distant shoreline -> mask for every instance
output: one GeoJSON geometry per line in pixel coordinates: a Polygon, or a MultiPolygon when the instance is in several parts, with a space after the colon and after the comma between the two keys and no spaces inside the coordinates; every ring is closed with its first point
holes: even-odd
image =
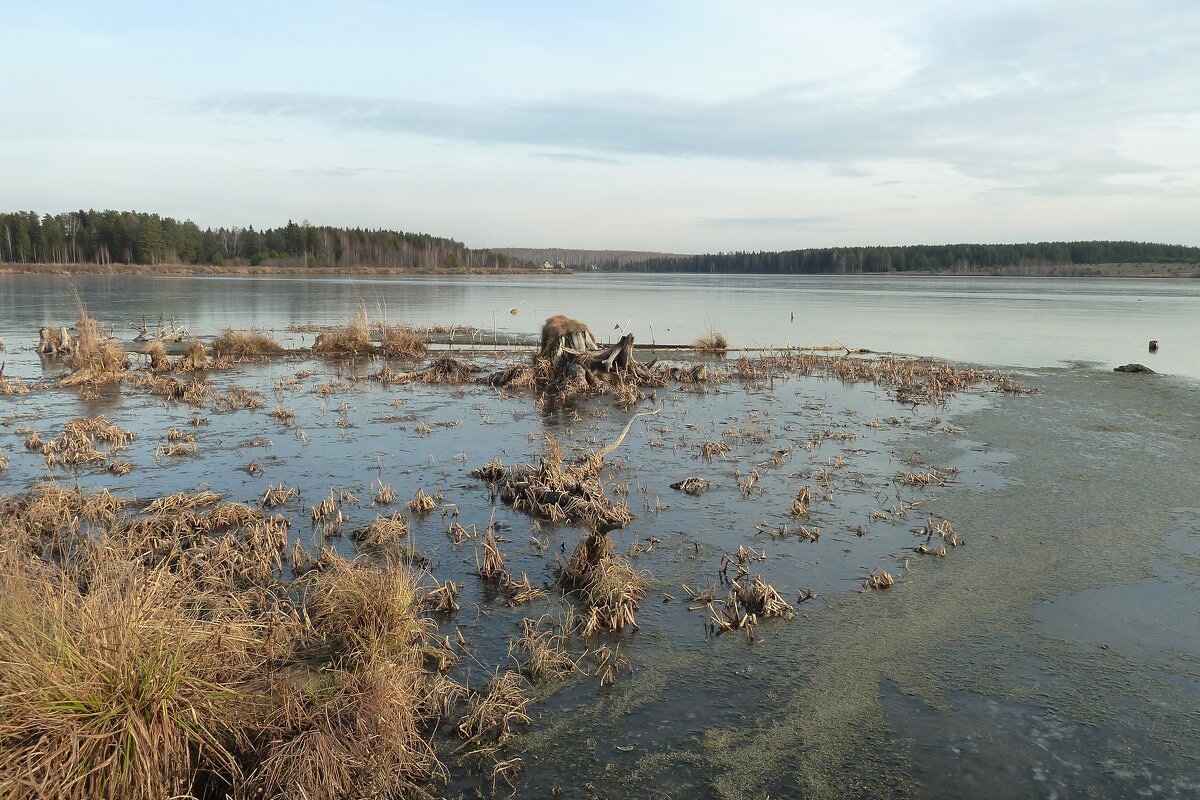
{"type": "Polygon", "coordinates": [[[110,264],[102,265],[82,263],[53,264],[37,263],[10,263],[0,263],[0,275],[39,274],[68,276],[85,275],[120,276],[214,276],[218,277],[299,276],[329,277],[350,276],[381,276],[486,277],[515,275],[524,276],[542,275],[548,277],[572,274],[564,270],[545,270],[537,268],[493,269],[407,269],[376,267],[359,267],[344,269],[268,266],[228,266],[173,264],[140,265],[134,264],[110,264]]]}
{"type": "Polygon", "coordinates": [[[902,276],[934,278],[948,277],[1129,278],[1200,279],[1200,264],[1170,263],[1024,266],[963,269],[836,273],[658,271],[609,270],[597,272],[533,268],[496,269],[407,269],[363,266],[343,269],[282,266],[227,266],[175,264],[61,264],[0,262],[0,275],[40,274],[44,275],[256,277],[260,276],[365,277],[472,277],[535,276],[558,277],[577,274],[652,275],[712,275],[786,277],[831,276],[884,278],[902,276]]]}

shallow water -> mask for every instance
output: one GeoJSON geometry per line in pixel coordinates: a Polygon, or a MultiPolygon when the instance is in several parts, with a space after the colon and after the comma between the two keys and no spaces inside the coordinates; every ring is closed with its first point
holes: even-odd
{"type": "Polygon", "coordinates": [[[362,300],[371,312],[418,324],[459,324],[496,332],[535,333],[546,317],[560,312],[586,321],[602,340],[624,327],[641,342],[688,343],[713,328],[723,331],[736,346],[847,344],[851,346],[997,366],[1042,367],[1077,361],[1093,362],[1103,369],[1139,361],[1161,372],[1200,379],[1200,279],[1144,279],[969,278],[912,276],[597,275],[501,278],[257,278],[106,276],[0,276],[0,336],[10,341],[28,338],[43,324],[70,324],[75,315],[71,286],[81,291],[95,317],[122,330],[125,321],[164,315],[209,336],[225,326],[285,329],[289,324],[334,323],[345,320],[362,300]],[[1159,353],[1146,352],[1151,338],[1161,342],[1159,353]]]}
{"type": "MultiPolygon", "coordinates": [[[[721,386],[706,394],[658,390],[659,416],[639,421],[612,460],[607,480],[627,484],[635,522],[612,536],[618,552],[655,537],[655,548],[632,559],[652,580],[636,633],[602,638],[632,662],[610,689],[588,674],[542,689],[534,725],[511,746],[525,761],[517,786],[522,796],[641,797],[1193,797],[1200,793],[1200,651],[1195,624],[1200,615],[1200,387],[1187,377],[1119,375],[1090,366],[1038,369],[1021,379],[1041,390],[1030,397],[967,393],[936,409],[895,404],[881,388],[806,378],[721,386]],[[708,636],[702,611],[688,612],[681,584],[719,587],[721,558],[741,545],[766,557],[748,564],[794,602],[800,588],[817,591],[792,620],[763,621],[753,642],[743,634],[708,636]],[[914,553],[925,514],[951,519],[966,543],[941,558],[914,553]],[[896,484],[897,472],[951,466],[958,468],[952,485],[920,490],[896,484]],[[861,592],[860,582],[870,567],[888,568],[899,581],[889,592],[861,592]],[[716,487],[696,499],[668,488],[686,474],[707,477],[716,487]],[[788,502],[806,484],[814,495],[810,519],[790,519],[788,502]],[[707,463],[695,450],[705,437],[734,444],[727,456],[707,463]],[[760,473],[753,493],[743,498],[737,483],[754,468],[760,473]],[[822,529],[816,543],[795,536],[797,524],[822,529]],[[898,517],[900,501],[925,503],[898,517]]],[[[582,448],[613,440],[629,416],[601,397],[541,413],[529,394],[356,382],[326,398],[316,388],[376,370],[378,364],[291,358],[215,374],[217,385],[241,384],[263,392],[263,410],[221,413],[165,404],[129,389],[89,399],[57,388],[0,400],[0,447],[13,461],[0,483],[15,492],[47,473],[43,459],[21,447],[28,429],[53,437],[73,417],[102,414],[140,436],[125,455],[136,469],[124,478],[86,470],[57,477],[149,497],[202,486],[253,503],[271,483],[302,487],[303,497],[282,509],[295,517],[292,533],[312,542],[306,511],[336,486],[358,493],[346,530],[393,509],[369,506],[372,480],[392,483],[404,503],[420,487],[457,506],[461,524],[483,527],[495,511],[509,569],[549,585],[556,559],[583,535],[494,505],[470,470],[499,455],[507,464],[535,457],[547,433],[582,448]],[[197,436],[198,455],[158,460],[154,448],[173,425],[197,436]],[[276,403],[296,411],[294,429],[268,415],[276,403]],[[315,372],[292,388],[277,382],[303,368],[315,372]],[[254,478],[240,468],[260,460],[266,473],[254,478]],[[209,424],[188,426],[196,412],[209,424]]],[[[462,612],[441,624],[461,628],[480,662],[466,669],[473,684],[509,661],[505,650],[520,621],[555,604],[506,607],[474,578],[474,542],[452,545],[438,512],[411,526],[437,577],[463,583],[462,612]]],[[[70,296],[11,298],[4,326],[10,371],[31,380],[44,374],[24,323],[51,308],[69,309],[70,296]]],[[[256,318],[265,327],[341,319],[355,295],[340,285],[342,304],[315,319],[271,295],[256,318]]],[[[242,294],[230,292],[225,303],[174,315],[203,334],[230,320],[242,294]]],[[[473,789],[477,778],[457,773],[450,794],[473,789]]],[[[116,314],[88,293],[93,314],[116,314]]],[[[349,554],[354,548],[344,537],[326,542],[349,554]]],[[[414,321],[447,322],[424,309],[414,321]]]]}

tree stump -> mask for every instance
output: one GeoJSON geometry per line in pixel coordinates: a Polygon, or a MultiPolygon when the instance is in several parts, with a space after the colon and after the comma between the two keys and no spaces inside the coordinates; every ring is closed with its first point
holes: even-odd
{"type": "Polygon", "coordinates": [[[556,315],[546,320],[542,329],[539,356],[550,359],[552,363],[556,363],[566,350],[581,352],[599,349],[595,337],[585,323],[560,315],[556,315]]]}

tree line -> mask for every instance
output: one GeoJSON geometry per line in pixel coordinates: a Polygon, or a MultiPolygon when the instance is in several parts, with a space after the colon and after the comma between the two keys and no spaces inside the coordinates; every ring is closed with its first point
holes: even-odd
{"type": "Polygon", "coordinates": [[[282,227],[255,229],[252,225],[201,229],[195,222],[145,212],[80,210],[54,214],[41,214],[31,211],[0,213],[0,263],[111,264],[155,264],[214,265],[239,264],[321,268],[367,267],[422,270],[501,270],[529,266],[525,261],[500,253],[470,249],[460,242],[427,234],[380,229],[342,228],[290,221],[282,227]]]}
{"type": "Polygon", "coordinates": [[[1128,241],[1083,241],[1016,244],[968,244],[819,248],[772,252],[747,251],[678,257],[672,256],[655,257],[621,265],[605,265],[610,269],[638,272],[806,274],[840,274],[988,269],[1082,265],[1146,263],[1200,263],[1200,247],[1128,241]]]}

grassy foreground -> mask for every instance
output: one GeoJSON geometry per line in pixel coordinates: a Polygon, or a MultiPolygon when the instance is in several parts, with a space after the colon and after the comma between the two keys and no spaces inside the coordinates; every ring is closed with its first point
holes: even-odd
{"type": "MultiPolygon", "coordinates": [[[[150,798],[425,796],[432,781],[446,773],[431,742],[431,732],[466,690],[442,673],[456,658],[448,641],[439,641],[423,609],[437,594],[413,564],[401,560],[349,561],[325,550],[313,565],[288,567],[286,519],[206,493],[168,496],[137,510],[123,497],[42,484],[18,496],[0,497],[0,795],[9,798],[150,798]]],[[[472,713],[488,715],[487,694],[472,700],[472,713]]],[[[476,744],[495,732],[485,725],[469,731],[476,744]]]]}

